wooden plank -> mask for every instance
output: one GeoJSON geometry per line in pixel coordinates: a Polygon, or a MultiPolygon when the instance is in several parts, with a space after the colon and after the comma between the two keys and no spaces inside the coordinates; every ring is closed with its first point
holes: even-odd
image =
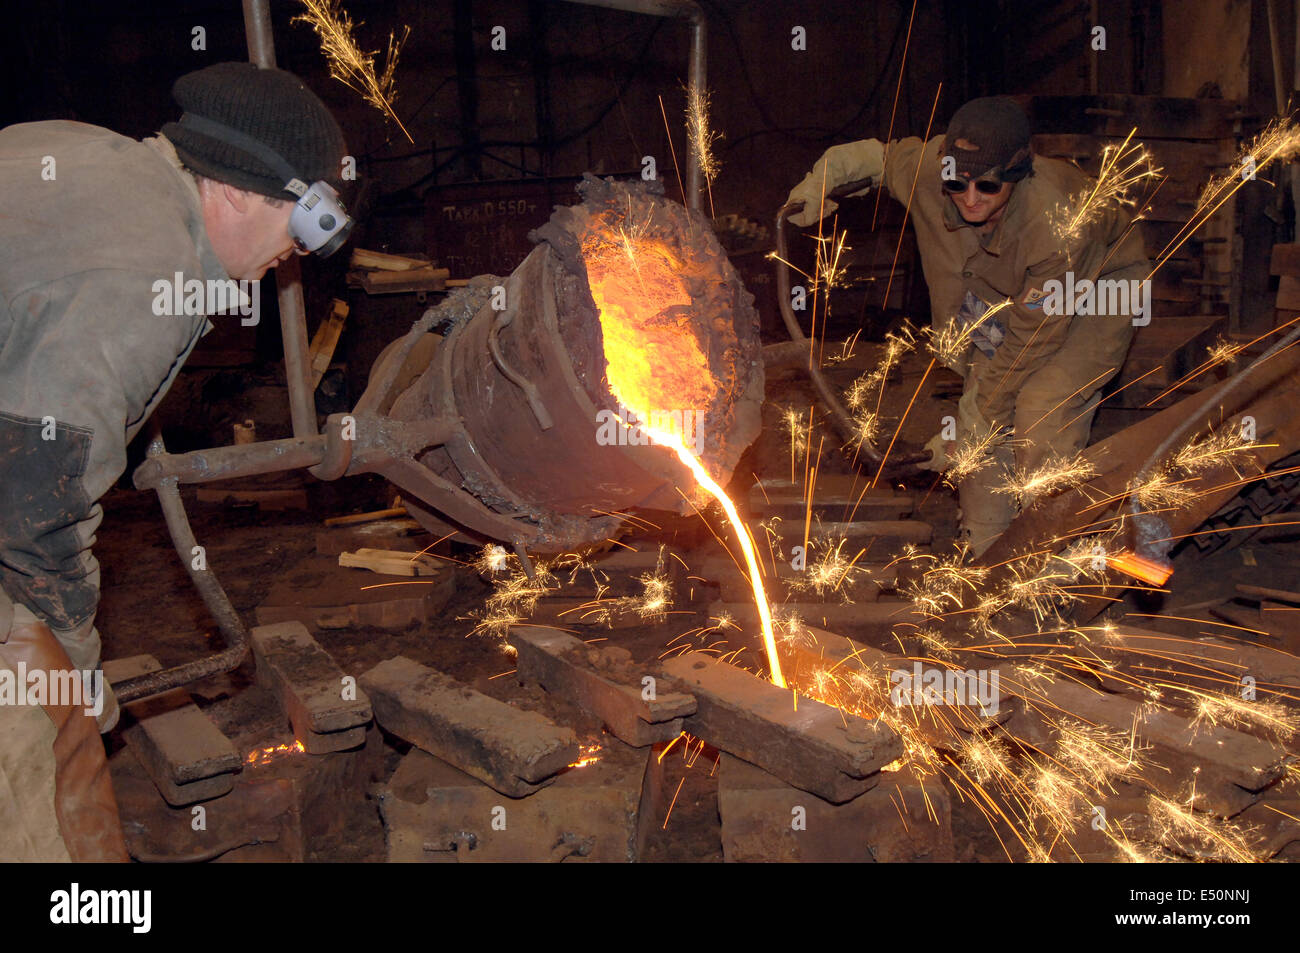
{"type": "Polygon", "coordinates": [[[324,520],[324,526],[342,526],[400,517],[404,517],[408,515],[405,508],[399,506],[386,509],[366,512],[337,517],[331,517],[324,520]]]}
{"type": "Polygon", "coordinates": [[[326,528],[318,531],[315,537],[317,555],[336,556],[343,552],[365,547],[412,552],[423,551],[430,536],[416,520],[396,518],[348,526],[326,528]]]}
{"type": "Polygon", "coordinates": [[[428,555],[371,548],[361,548],[353,552],[343,552],[338,555],[338,564],[343,567],[366,569],[379,574],[406,576],[430,576],[439,574],[444,568],[428,555]]]}
{"type": "Polygon", "coordinates": [[[389,271],[375,271],[360,274],[360,282],[364,291],[369,294],[400,293],[414,291],[445,290],[445,281],[449,276],[448,269],[436,269],[428,267],[399,272],[389,271]]]}
{"type": "Polygon", "coordinates": [[[309,359],[311,367],[311,386],[313,391],[317,388],[331,361],[349,311],[348,305],[342,300],[334,298],[330,313],[317,328],[309,347],[309,359]]]}
{"type": "Polygon", "coordinates": [[[421,268],[428,267],[431,263],[426,259],[380,252],[361,248],[354,248],[350,261],[350,268],[364,268],[394,271],[404,271],[421,268]]]}
{"type": "Polygon", "coordinates": [[[368,575],[337,566],[336,559],[312,555],[297,563],[283,578],[273,584],[265,599],[254,611],[260,625],[296,620],[308,626],[336,629],[363,626],[398,629],[437,618],[455,589],[455,574],[449,567],[443,567],[440,575],[423,577],[417,581],[383,584],[368,575]]]}

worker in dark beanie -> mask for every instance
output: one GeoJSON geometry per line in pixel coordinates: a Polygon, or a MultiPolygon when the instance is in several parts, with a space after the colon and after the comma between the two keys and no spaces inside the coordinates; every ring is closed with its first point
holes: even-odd
{"type": "MultiPolygon", "coordinates": [[[[124,473],[127,445],[158,405],[198,340],[212,326],[204,307],[172,309],[171,285],[230,288],[231,300],[294,252],[327,254],[340,247],[352,225],[334,190],[345,151],[343,135],[324,103],[291,73],[224,62],[180,77],[172,92],[183,114],[154,137],[138,142],[99,127],[65,121],[27,123],[0,130],[0,370],[0,677],[22,671],[100,672],[100,641],[95,625],[101,575],[91,549],[103,513],[97,501],[124,473]]],[[[100,673],[77,704],[50,696],[0,706],[0,860],[128,860],[100,736],[117,720],[117,704],[100,673]]]]}
{"type": "Polygon", "coordinates": [[[1131,343],[1134,325],[1148,322],[1130,299],[1126,313],[1077,315],[1050,294],[1055,281],[1144,281],[1151,271],[1132,213],[1112,205],[1074,233],[1063,236],[1052,220],[1092,183],[1073,163],[1032,155],[1030,123],[1017,102],[1001,96],[969,101],[952,117],[945,134],[930,139],[908,138],[886,143],[870,139],[831,147],[788,198],[804,208],[790,219],[795,225],[810,226],[837,207],[823,195],[857,180],[884,186],[896,200],[909,205],[930,298],[936,340],[951,342],[938,356],[965,379],[954,436],[943,427],[930,444],[932,469],[946,471],[959,444],[977,445],[996,434],[981,467],[959,481],[962,533],[971,554],[978,556],[1000,536],[1018,513],[1015,495],[1005,492],[1010,471],[1030,472],[1054,457],[1068,458],[1086,446],[1102,386],[1119,371],[1131,343]]]}
{"type": "Polygon", "coordinates": [[[286,191],[284,178],[239,144],[220,138],[222,132],[204,123],[220,123],[276,151],[306,182],[337,180],[345,147],[340,129],[325,105],[293,74],[277,69],[260,69],[250,63],[221,63],[180,77],[173,87],[173,97],[184,111],[179,121],[166,123],[160,133],[170,141],[184,165],[194,173],[262,195],[294,200],[298,197],[286,191]]]}

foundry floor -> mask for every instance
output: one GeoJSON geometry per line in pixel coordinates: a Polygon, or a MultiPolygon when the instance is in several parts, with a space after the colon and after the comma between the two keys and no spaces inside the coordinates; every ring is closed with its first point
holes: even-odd
{"type": "MultiPolygon", "coordinates": [[[[103,499],[105,516],[95,551],[102,569],[102,599],[98,623],[107,659],[149,652],[167,667],[208,652],[219,636],[174,552],[153,495],[117,488],[103,499]]],[[[324,517],[386,506],[393,490],[380,481],[363,478],[306,487],[312,509],[259,512],[256,508],[193,503],[194,489],[185,490],[195,534],[236,607],[251,624],[254,609],[297,562],[315,551],[315,537],[324,517]]],[[[536,689],[524,689],[509,675],[514,665],[495,639],[472,636],[470,614],[481,609],[490,589],[472,570],[457,569],[457,588],[440,621],[399,631],[362,627],[319,630],[317,640],[345,672],[358,674],[399,653],[445,672],[487,694],[563,721],[575,714],[563,702],[536,689]]],[[[722,857],[714,752],[706,749],[689,768],[676,751],[664,761],[669,789],[680,788],[665,829],[658,817],[642,858],[651,861],[720,861],[722,857]]],[[[1202,557],[1180,557],[1166,606],[1233,598],[1235,582],[1294,589],[1300,574],[1300,542],[1276,541],[1202,557]]],[[[350,778],[352,790],[339,793],[339,823],[309,846],[305,859],[327,861],[382,861],[386,856],[384,834],[375,793],[396,768],[402,752],[390,739],[368,778],[350,778]]],[[[219,706],[223,719],[241,719],[241,743],[263,732],[271,742],[284,733],[272,696],[252,684],[251,661],[237,671],[190,687],[200,707],[219,706]]],[[[789,443],[778,427],[781,406],[808,406],[803,386],[787,380],[770,384],[764,435],[754,452],[742,460],[738,477],[789,475],[789,443]]],[[[690,612],[671,616],[667,622],[598,633],[643,660],[656,658],[675,635],[704,623],[703,602],[690,612]]],[[[953,829],[957,860],[997,862],[1008,857],[980,813],[969,803],[953,797],[953,829]]],[[[900,439],[915,448],[936,429],[935,421],[955,409],[956,376],[938,378],[938,386],[916,401],[900,439]]],[[[956,504],[950,491],[921,485],[910,489],[920,504],[914,516],[935,525],[934,551],[948,548],[955,531],[956,504]]],[[[885,413],[899,414],[924,366],[908,363],[886,402],[885,413]]],[[[1096,430],[1103,435],[1131,421],[1120,412],[1100,417],[1096,430]]],[[[263,853],[233,851],[226,860],[259,859],[263,853]]],[[[852,364],[837,371],[846,386],[854,373],[852,364]]],[[[682,555],[689,562],[708,553],[708,547],[682,555]]]]}

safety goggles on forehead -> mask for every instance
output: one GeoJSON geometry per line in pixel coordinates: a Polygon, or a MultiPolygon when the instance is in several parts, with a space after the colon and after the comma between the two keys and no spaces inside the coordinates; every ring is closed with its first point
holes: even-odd
{"type": "Polygon", "coordinates": [[[969,185],[973,184],[978,192],[985,195],[995,195],[1001,191],[1003,183],[998,180],[985,178],[970,180],[963,178],[950,179],[944,178],[942,182],[943,189],[952,195],[963,194],[968,190],[969,185]]]}
{"type": "Polygon", "coordinates": [[[287,225],[296,252],[301,255],[314,253],[327,258],[346,242],[354,224],[340,200],[337,191],[325,181],[317,181],[309,185],[299,177],[287,161],[271,148],[241,131],[206,117],[185,112],[179,122],[202,134],[240,149],[256,157],[284,180],[283,189],[298,197],[287,225]]]}

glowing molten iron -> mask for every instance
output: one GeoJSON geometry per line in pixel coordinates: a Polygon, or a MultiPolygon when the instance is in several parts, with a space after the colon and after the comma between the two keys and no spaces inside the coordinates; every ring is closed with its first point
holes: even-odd
{"type": "Polygon", "coordinates": [[[615,398],[642,420],[641,429],[659,444],[671,448],[703,488],[718,500],[735,529],[744,554],[759,614],[772,682],[785,688],[777,653],[770,611],[752,538],[730,498],[684,443],[691,435],[677,431],[675,421],[699,420],[697,413],[706,408],[720,387],[688,324],[700,320],[681,276],[682,266],[670,249],[658,241],[642,240],[620,228],[616,235],[594,232],[582,243],[589,287],[600,316],[609,389],[615,398]],[[669,421],[670,430],[648,424],[669,421]]]}
{"type": "Polygon", "coordinates": [[[600,314],[608,381],[612,393],[629,409],[637,412],[703,409],[709,404],[719,386],[711,374],[707,359],[693,335],[685,331],[685,325],[694,318],[692,300],[681,279],[682,263],[659,241],[639,241],[627,236],[616,242],[593,237],[584,246],[589,287],[600,314]]]}

